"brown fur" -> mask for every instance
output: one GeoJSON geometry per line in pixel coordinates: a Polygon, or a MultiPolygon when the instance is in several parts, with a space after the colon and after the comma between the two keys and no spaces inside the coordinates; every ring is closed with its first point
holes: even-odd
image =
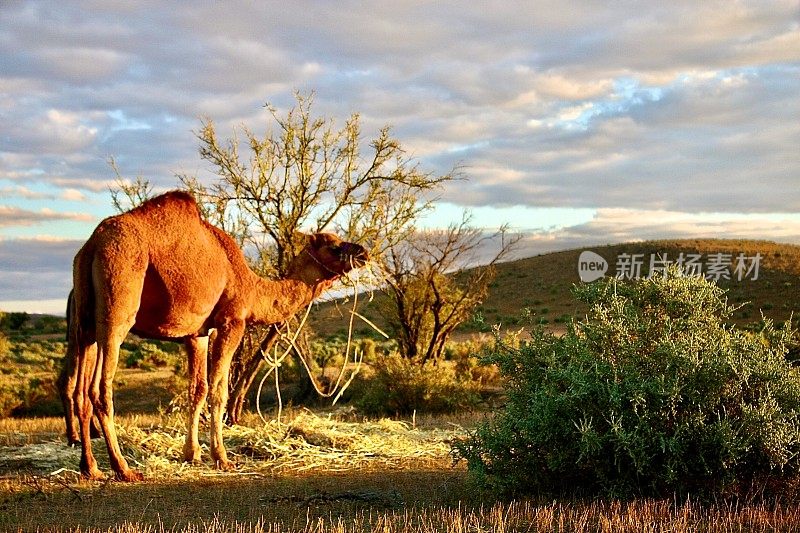
{"type": "Polygon", "coordinates": [[[211,412],[211,456],[219,468],[230,467],[222,440],[222,414],[227,398],[230,361],[248,323],[276,323],[287,319],[352,268],[363,265],[368,253],[359,245],[343,242],[334,235],[321,233],[308,236],[307,246],[291,265],[286,279],[277,281],[262,279],[250,270],[240,249],[229,235],[204,221],[191,194],[176,191],[163,194],[128,212],[102,221],[76,256],[73,265],[73,299],[71,303],[64,398],[73,401],[67,408],[68,438],[73,442],[79,439],[71,417],[77,415],[82,446],[81,473],[89,478],[102,477],[91,450],[90,432],[92,416],[96,415],[105,437],[112,468],[119,480],[141,480],[141,474],[129,468],[120,450],[115,432],[112,384],[118,360],[120,345],[129,331],[146,338],[182,340],[187,348],[190,377],[190,416],[184,456],[187,461],[200,461],[198,426],[203,403],[208,393],[211,412]],[[216,332],[209,347],[209,331],[216,332]]]}

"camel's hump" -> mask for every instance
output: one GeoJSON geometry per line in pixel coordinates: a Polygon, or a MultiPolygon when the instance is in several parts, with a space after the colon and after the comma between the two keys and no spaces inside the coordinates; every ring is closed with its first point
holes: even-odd
{"type": "Polygon", "coordinates": [[[162,211],[166,210],[175,211],[182,211],[188,214],[193,214],[199,217],[200,215],[198,206],[195,199],[191,193],[181,190],[174,190],[159,195],[147,200],[131,211],[131,213],[142,214],[148,214],[154,211],[162,211]]]}

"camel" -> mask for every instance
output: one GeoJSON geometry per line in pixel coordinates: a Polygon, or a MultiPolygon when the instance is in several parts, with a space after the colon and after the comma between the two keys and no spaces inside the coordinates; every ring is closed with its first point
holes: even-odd
{"type": "Polygon", "coordinates": [[[200,462],[201,456],[198,435],[201,410],[208,395],[210,408],[210,455],[219,469],[231,468],[222,439],[222,414],[227,401],[230,361],[248,323],[274,324],[286,320],[326,290],[339,277],[369,261],[368,252],[360,245],[343,241],[331,233],[307,234],[305,246],[288,268],[285,280],[262,279],[248,267],[243,253],[229,235],[202,219],[194,198],[188,192],[172,191],[147,201],[132,210],[103,220],[75,257],[73,265],[73,294],[70,310],[66,370],[63,382],[66,400],[72,399],[66,409],[68,439],[81,442],[81,474],[90,479],[103,478],[92,452],[90,433],[94,416],[102,429],[115,477],[122,481],[140,481],[144,476],[130,468],[120,450],[115,429],[112,384],[118,361],[120,344],[130,331],[143,338],[183,341],[188,355],[190,408],[187,434],[183,452],[185,461],[200,462]],[[76,415],[79,433],[71,419],[76,415]],[[209,333],[216,332],[209,344],[209,333]]]}

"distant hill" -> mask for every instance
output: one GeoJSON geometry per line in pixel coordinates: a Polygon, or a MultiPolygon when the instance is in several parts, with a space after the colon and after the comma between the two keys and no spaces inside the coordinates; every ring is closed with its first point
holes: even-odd
{"type": "MultiPolygon", "coordinates": [[[[729,303],[742,307],[735,312],[733,322],[742,325],[758,322],[762,314],[778,322],[786,321],[793,312],[796,321],[800,315],[800,246],[763,241],[745,240],[692,239],[649,241],[601,246],[545,254],[499,264],[495,281],[491,285],[488,297],[479,310],[488,324],[500,323],[507,328],[520,324],[521,309],[529,308],[536,320],[555,329],[561,329],[570,318],[584,316],[586,307],[576,302],[571,293],[572,286],[579,282],[578,259],[583,250],[592,250],[608,262],[608,275],[615,276],[617,263],[635,256],[641,263],[641,276],[649,275],[651,254],[657,262],[660,257],[674,262],[682,252],[684,260],[694,255],[704,275],[717,254],[731,254],[733,263],[728,270],[731,280],[720,279],[717,284],[728,290],[729,303]],[[760,256],[757,280],[754,272],[741,271],[742,281],[737,279],[734,260],[743,253],[745,267],[751,267],[754,257],[760,256]]],[[[340,334],[347,331],[347,310],[351,304],[338,300],[317,305],[311,315],[312,328],[324,335],[340,334]]],[[[376,309],[381,296],[376,292],[372,303],[359,303],[359,311],[382,328],[386,326],[376,309]]],[[[480,328],[474,322],[460,327],[460,333],[478,332],[480,328]]],[[[357,319],[356,332],[367,335],[371,329],[357,319]]]]}

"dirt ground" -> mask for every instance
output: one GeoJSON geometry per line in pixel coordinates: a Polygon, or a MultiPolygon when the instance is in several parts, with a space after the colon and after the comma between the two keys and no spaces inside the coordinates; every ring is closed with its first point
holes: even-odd
{"type": "MultiPolygon", "coordinates": [[[[62,435],[61,420],[53,418],[36,421],[18,421],[16,430],[8,420],[0,424],[0,428],[5,434],[0,447],[0,531],[67,531],[91,527],[103,530],[128,523],[170,530],[219,521],[243,523],[278,523],[292,530],[319,518],[351,518],[366,514],[458,505],[481,506],[481,492],[468,478],[464,464],[456,465],[445,455],[421,460],[409,459],[394,467],[379,462],[334,471],[320,467],[281,473],[252,469],[254,463],[242,459],[239,472],[218,472],[208,464],[194,468],[174,460],[166,473],[151,474],[145,482],[128,484],[111,481],[92,482],[80,479],[78,472],[81,449],[68,447],[62,435]]],[[[94,439],[93,446],[102,470],[109,472],[103,439],[94,439]]],[[[134,416],[123,419],[123,424],[152,427],[158,419],[134,416]]],[[[144,470],[145,465],[133,465],[144,470]]]]}
{"type": "Polygon", "coordinates": [[[156,527],[164,526],[168,530],[216,521],[247,523],[279,523],[291,529],[304,527],[311,519],[338,517],[350,519],[360,514],[446,506],[479,505],[483,503],[463,468],[442,464],[441,468],[336,472],[309,472],[299,475],[224,474],[211,471],[192,480],[159,478],[135,484],[81,481],[76,472],[80,452],[60,443],[39,443],[12,449],[4,447],[0,452],[0,530],[42,531],[94,527],[102,530],[128,522],[156,527]],[[62,464],[71,467],[64,471],[62,464]]]}

